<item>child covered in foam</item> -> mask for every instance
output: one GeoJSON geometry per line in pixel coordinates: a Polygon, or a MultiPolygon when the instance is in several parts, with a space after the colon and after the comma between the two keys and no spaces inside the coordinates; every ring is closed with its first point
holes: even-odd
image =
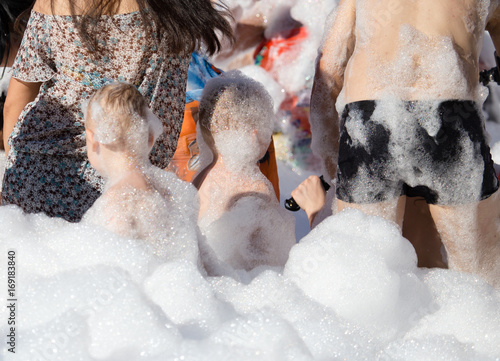
{"type": "Polygon", "coordinates": [[[230,71],[206,83],[200,104],[198,137],[200,146],[200,157],[207,158],[205,153],[211,151],[212,161],[197,177],[194,182],[199,189],[200,201],[199,226],[219,261],[238,269],[251,269],[260,265],[283,266],[286,262],[290,248],[295,244],[294,218],[280,207],[271,184],[259,170],[258,161],[265,155],[272,136],[274,112],[272,99],[262,85],[236,71],[230,71]]]}
{"type": "Polygon", "coordinates": [[[145,246],[164,259],[184,258],[198,263],[197,222],[198,207],[196,189],[190,184],[180,180],[171,172],[167,172],[152,165],[149,160],[148,155],[156,139],[162,133],[162,123],[149,109],[144,98],[133,85],[122,83],[114,83],[100,88],[83,108],[85,115],[87,150],[88,158],[92,165],[106,180],[104,192],[84,216],[83,221],[100,225],[125,237],[144,241],[145,246]]]}

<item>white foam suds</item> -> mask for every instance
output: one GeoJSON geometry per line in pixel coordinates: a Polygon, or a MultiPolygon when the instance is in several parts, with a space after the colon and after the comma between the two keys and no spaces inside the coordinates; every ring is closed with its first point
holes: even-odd
{"type": "Polygon", "coordinates": [[[271,76],[271,75],[262,68],[254,65],[250,65],[239,69],[243,74],[259,82],[264,86],[271,96],[273,100],[274,104],[274,111],[277,112],[281,103],[285,99],[285,95],[284,90],[271,76]]]}
{"type": "MultiPolygon", "coordinates": [[[[293,248],[285,268],[260,267],[250,272],[237,271],[239,281],[230,276],[204,277],[193,262],[179,260],[165,261],[137,242],[119,237],[100,228],[81,224],[74,224],[40,215],[24,215],[15,206],[0,207],[0,219],[4,227],[0,243],[0,262],[6,264],[7,249],[15,249],[17,265],[16,354],[8,353],[6,344],[2,345],[1,356],[3,360],[175,360],[323,360],[337,358],[355,360],[418,360],[431,358],[438,360],[493,360],[500,357],[500,293],[475,276],[444,270],[416,269],[416,256],[409,242],[400,236],[398,229],[389,222],[351,210],[325,220],[293,248]]],[[[7,321],[9,309],[1,307],[0,318],[7,321]]],[[[0,327],[2,334],[8,335],[5,321],[0,327]]],[[[1,272],[0,283],[6,285],[6,274],[1,272]]],[[[2,287],[2,300],[6,299],[6,287],[2,287]]]]}

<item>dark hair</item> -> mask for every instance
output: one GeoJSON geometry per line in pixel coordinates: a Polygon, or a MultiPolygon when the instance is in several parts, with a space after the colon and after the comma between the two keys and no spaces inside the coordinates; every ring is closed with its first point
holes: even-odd
{"type": "MultiPolygon", "coordinates": [[[[158,26],[170,43],[171,50],[176,53],[186,52],[193,52],[204,44],[208,53],[213,54],[221,49],[221,44],[218,35],[226,36],[232,43],[234,40],[231,26],[228,19],[232,16],[225,5],[212,3],[212,0],[136,0],[148,32],[152,31],[149,18],[158,26]]],[[[98,49],[98,43],[93,28],[102,14],[114,14],[121,0],[93,0],[92,4],[84,14],[78,18],[77,25],[81,38],[89,50],[98,49]]],[[[71,14],[75,16],[75,7],[74,0],[69,0],[71,14]]],[[[53,9],[55,0],[51,0],[53,9]]]]}
{"type": "Polygon", "coordinates": [[[2,0],[0,3],[0,63],[5,57],[8,58],[12,43],[12,36],[18,35],[20,37],[24,31],[28,18],[28,14],[32,7],[35,0],[2,0]]]}

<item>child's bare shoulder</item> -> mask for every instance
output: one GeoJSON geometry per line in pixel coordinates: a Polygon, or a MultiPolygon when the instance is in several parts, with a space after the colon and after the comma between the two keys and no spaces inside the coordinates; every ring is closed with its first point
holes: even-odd
{"type": "Polygon", "coordinates": [[[151,186],[145,176],[143,172],[133,172],[122,178],[117,182],[108,188],[108,191],[114,193],[127,191],[131,189],[138,190],[142,190],[146,191],[151,189],[151,186]]]}
{"type": "Polygon", "coordinates": [[[266,207],[272,207],[279,206],[273,189],[271,183],[268,184],[264,181],[255,181],[245,187],[243,187],[229,200],[228,205],[228,210],[232,207],[239,201],[246,198],[249,201],[253,201],[258,203],[266,207]]]}

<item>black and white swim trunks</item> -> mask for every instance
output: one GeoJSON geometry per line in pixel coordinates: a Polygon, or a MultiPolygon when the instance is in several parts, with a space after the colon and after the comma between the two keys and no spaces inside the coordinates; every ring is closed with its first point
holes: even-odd
{"type": "Polygon", "coordinates": [[[337,182],[337,196],[340,200],[351,203],[375,203],[393,200],[402,195],[424,197],[428,203],[444,205],[466,204],[479,201],[488,197],[496,191],[499,186],[486,137],[482,112],[475,102],[454,100],[444,101],[406,101],[366,100],[347,104],[342,112],[337,182]]]}

